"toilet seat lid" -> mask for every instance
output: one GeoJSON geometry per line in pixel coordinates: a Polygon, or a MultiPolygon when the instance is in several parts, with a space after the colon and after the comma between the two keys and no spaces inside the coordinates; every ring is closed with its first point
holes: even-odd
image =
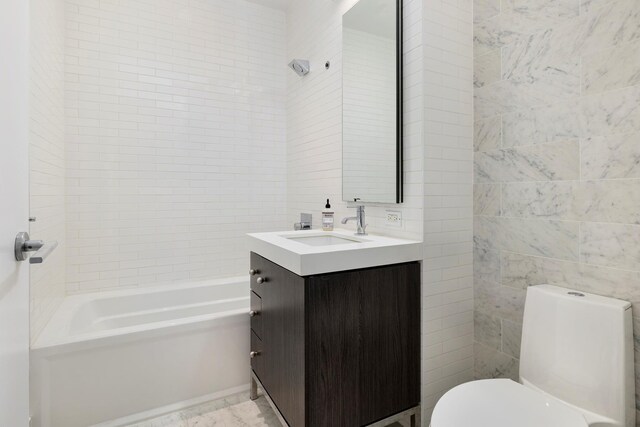
{"type": "Polygon", "coordinates": [[[431,427],[461,427],[465,426],[488,427],[588,427],[588,423],[580,412],[542,393],[533,390],[509,379],[476,380],[454,388],[445,394],[438,402],[434,410],[431,423],[431,427]]]}

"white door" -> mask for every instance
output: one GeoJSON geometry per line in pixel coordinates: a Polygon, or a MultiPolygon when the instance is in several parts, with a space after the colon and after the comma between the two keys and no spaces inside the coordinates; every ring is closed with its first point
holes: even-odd
{"type": "Polygon", "coordinates": [[[14,256],[14,240],[17,233],[28,229],[28,0],[0,0],[0,292],[0,427],[28,427],[29,411],[29,272],[27,262],[16,262],[14,256]]]}

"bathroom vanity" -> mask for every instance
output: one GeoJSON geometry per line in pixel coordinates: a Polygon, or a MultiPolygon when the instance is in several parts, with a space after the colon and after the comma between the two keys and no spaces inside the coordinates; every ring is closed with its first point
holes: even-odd
{"type": "Polygon", "coordinates": [[[421,244],[417,242],[373,236],[356,237],[351,233],[338,230],[333,232],[301,231],[285,233],[260,233],[251,235],[251,363],[253,382],[259,382],[284,421],[291,426],[365,426],[400,415],[413,415],[412,422],[419,422],[420,384],[420,272],[421,244]]]}

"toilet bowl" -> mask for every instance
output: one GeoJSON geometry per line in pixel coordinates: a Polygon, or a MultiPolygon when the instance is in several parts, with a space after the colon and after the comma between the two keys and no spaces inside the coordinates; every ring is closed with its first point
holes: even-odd
{"type": "Polygon", "coordinates": [[[528,288],[525,308],[520,363],[520,382],[504,379],[477,380],[460,385],[447,392],[436,404],[432,416],[431,427],[609,427],[635,427],[635,401],[631,304],[625,301],[588,294],[550,285],[540,285],[528,288]]]}
{"type": "Polygon", "coordinates": [[[474,381],[464,384],[453,389],[442,397],[433,413],[431,427],[458,427],[462,426],[493,427],[589,427],[588,423],[580,412],[542,393],[534,391],[510,379],[496,379],[474,381]]]}

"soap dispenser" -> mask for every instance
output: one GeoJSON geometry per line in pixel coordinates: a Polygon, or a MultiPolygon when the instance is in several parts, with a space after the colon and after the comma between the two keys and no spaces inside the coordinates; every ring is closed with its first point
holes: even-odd
{"type": "Polygon", "coordinates": [[[329,210],[331,207],[329,199],[327,199],[325,207],[325,209],[322,213],[322,229],[325,231],[332,231],[334,227],[334,212],[329,210]]]}

